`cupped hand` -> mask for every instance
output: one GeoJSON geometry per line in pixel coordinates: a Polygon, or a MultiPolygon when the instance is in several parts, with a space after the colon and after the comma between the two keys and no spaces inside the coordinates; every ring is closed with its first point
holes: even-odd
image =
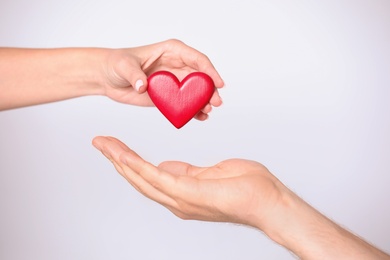
{"type": "Polygon", "coordinates": [[[191,72],[199,71],[206,73],[213,79],[216,89],[210,101],[194,118],[201,120],[207,119],[207,114],[211,111],[213,106],[217,107],[223,104],[218,92],[218,88],[222,88],[224,84],[222,79],[206,55],[189,46],[178,40],[167,40],[167,41],[139,47],[124,49],[109,50],[103,65],[103,75],[104,94],[110,98],[119,102],[141,106],[154,106],[146,91],[147,87],[147,77],[156,71],[165,70],[172,72],[180,81],[191,72]]]}
{"type": "Polygon", "coordinates": [[[117,139],[110,137],[98,137],[93,140],[94,146],[98,149],[112,162],[119,173],[134,187],[144,195],[166,207],[177,216],[183,219],[236,223],[252,226],[262,231],[274,241],[288,249],[301,259],[390,259],[389,255],[368,243],[331,221],[300,198],[285,186],[262,165],[253,161],[238,159],[232,159],[223,161],[212,167],[198,167],[182,162],[167,161],[162,163],[157,167],[146,161],[117,139]]]}
{"type": "Polygon", "coordinates": [[[240,159],[232,159],[221,162],[211,167],[197,167],[184,162],[172,161],[167,161],[155,166],[143,159],[119,140],[112,137],[96,137],[93,141],[93,145],[105,155],[114,165],[117,171],[135,188],[144,195],[166,207],[177,216],[183,219],[238,223],[252,226],[262,229],[266,221],[272,221],[275,206],[280,202],[281,192],[284,187],[264,166],[257,162],[240,159]]]}

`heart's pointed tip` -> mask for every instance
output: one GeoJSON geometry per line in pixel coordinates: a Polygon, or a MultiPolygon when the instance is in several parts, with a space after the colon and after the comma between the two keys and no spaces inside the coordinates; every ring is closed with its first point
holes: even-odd
{"type": "Polygon", "coordinates": [[[180,129],[187,123],[183,124],[173,124],[175,128],[179,130],[180,129]]]}

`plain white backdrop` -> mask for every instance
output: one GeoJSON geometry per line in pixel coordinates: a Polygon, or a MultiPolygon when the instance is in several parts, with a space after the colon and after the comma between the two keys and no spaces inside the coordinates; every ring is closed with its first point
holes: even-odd
{"type": "Polygon", "coordinates": [[[0,4],[0,46],[45,48],[64,47],[102,47],[113,48],[138,46],[173,38],[177,38],[207,54],[226,82],[226,88],[220,91],[225,105],[213,110],[207,122],[192,121],[180,130],[175,129],[155,108],[139,108],[116,103],[104,97],[85,97],[62,102],[0,112],[0,259],[276,259],[295,259],[292,255],[256,230],[236,225],[180,220],[164,208],[138,194],[90,144],[95,135],[111,135],[119,138],[144,157],[156,164],[165,160],[180,160],[203,166],[211,165],[225,159],[236,157],[257,160],[265,165],[290,188],[330,218],[385,250],[390,251],[390,136],[390,2],[386,0],[276,1],[214,1],[204,0],[192,1],[56,0],[2,0],[0,4]]]}

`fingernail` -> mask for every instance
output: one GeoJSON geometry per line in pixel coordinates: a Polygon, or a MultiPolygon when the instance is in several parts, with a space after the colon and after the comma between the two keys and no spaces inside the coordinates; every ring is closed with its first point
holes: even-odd
{"type": "Polygon", "coordinates": [[[143,81],[140,79],[136,81],[135,86],[136,91],[138,92],[143,85],[143,81]]]}

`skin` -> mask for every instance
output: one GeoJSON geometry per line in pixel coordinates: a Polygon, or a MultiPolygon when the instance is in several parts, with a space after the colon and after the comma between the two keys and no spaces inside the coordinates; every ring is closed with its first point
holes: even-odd
{"type": "MultiPolygon", "coordinates": [[[[172,213],[181,218],[207,221],[236,223],[254,227],[262,231],[273,240],[303,259],[390,259],[389,255],[380,250],[331,221],[309,205],[286,187],[259,162],[240,159],[230,159],[209,167],[198,167],[182,162],[167,161],[155,166],[143,159],[119,140],[112,137],[96,137],[92,144],[112,162],[119,173],[135,188],[144,195],[169,209],[172,213]]],[[[158,70],[169,70],[181,80],[191,72],[200,71],[206,73],[213,79],[216,89],[210,101],[195,117],[199,120],[206,120],[212,106],[220,106],[222,102],[217,89],[223,87],[224,83],[207,56],[177,40],[170,40],[141,47],[121,49],[90,48],[32,49],[8,48],[0,48],[0,110],[5,110],[52,102],[89,95],[103,95],[122,103],[141,106],[153,106],[147,92],[147,76],[158,70]]]]}
{"type": "Polygon", "coordinates": [[[220,222],[228,222],[247,225],[262,231],[270,238],[286,248],[302,259],[390,259],[390,256],[330,220],[304,201],[285,186],[260,163],[241,159],[229,159],[210,167],[197,167],[180,161],[166,161],[156,166],[146,161],[120,141],[112,137],[96,137],[93,141],[93,145],[99,150],[112,162],[116,169],[134,188],[147,197],[159,203],[168,209],[179,218],[196,220],[220,222]]]}
{"type": "Polygon", "coordinates": [[[180,80],[190,73],[197,71],[206,73],[213,79],[216,89],[210,101],[194,118],[201,120],[206,120],[213,106],[217,107],[221,105],[222,101],[218,93],[217,88],[222,88],[224,84],[222,79],[206,55],[178,40],[172,39],[150,45],[131,48],[118,49],[96,48],[75,48],[41,49],[0,48],[0,110],[4,110],[46,103],[90,95],[103,95],[122,103],[140,106],[154,106],[147,93],[147,77],[155,71],[167,70],[175,74],[180,80]]]}

